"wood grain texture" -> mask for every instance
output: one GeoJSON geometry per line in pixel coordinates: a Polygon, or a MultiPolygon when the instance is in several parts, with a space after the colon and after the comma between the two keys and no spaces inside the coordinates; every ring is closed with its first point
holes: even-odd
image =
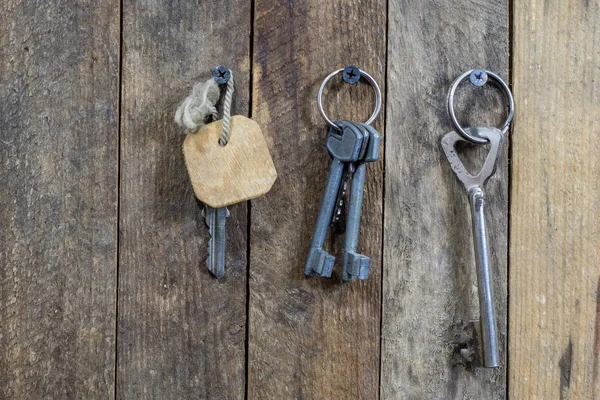
{"type": "Polygon", "coordinates": [[[248,114],[250,1],[194,2],[161,2],[124,0],[123,5],[123,49],[120,242],[117,397],[123,399],[166,398],[239,399],[244,397],[245,378],[247,205],[233,205],[227,224],[227,255],[226,278],[217,282],[206,269],[208,233],[184,165],[182,146],[184,137],[173,121],[175,109],[195,82],[207,79],[212,68],[222,64],[232,69],[237,83],[232,111],[238,114],[248,114]]]}
{"type": "MultiPolygon", "coordinates": [[[[279,176],[272,190],[265,196],[252,201],[248,399],[374,399],[378,398],[381,260],[383,161],[368,165],[359,250],[372,258],[371,275],[367,281],[341,282],[340,262],[342,254],[343,235],[337,235],[329,242],[338,261],[332,278],[305,278],[303,270],[330,163],[325,143],[328,127],[318,112],[316,101],[317,90],[325,76],[335,69],[354,64],[371,73],[384,88],[386,1],[307,1],[297,2],[256,0],[255,12],[254,73],[252,116],[261,126],[269,144],[279,176]]],[[[365,84],[351,86],[343,83],[340,75],[329,88],[323,99],[332,118],[367,120],[375,100],[371,88],[365,84]]],[[[374,125],[382,132],[383,116],[374,125]]]]}
{"type": "Polygon", "coordinates": [[[117,188],[119,9],[117,1],[91,2],[3,1],[0,9],[0,215],[0,399],[80,398],[105,399],[114,395],[114,380],[117,226],[117,188]]]}
{"type": "Polygon", "coordinates": [[[600,2],[596,0],[571,2],[529,0],[514,3],[514,93],[518,109],[514,126],[511,217],[510,276],[510,399],[600,399],[600,251],[600,77],[600,2]]]}
{"type": "Polygon", "coordinates": [[[221,146],[219,142],[222,133],[223,121],[219,120],[204,126],[194,133],[188,134],[184,142],[183,147],[186,167],[197,198],[204,203],[214,208],[219,208],[242,202],[263,195],[269,191],[276,179],[277,175],[267,144],[262,134],[260,126],[254,121],[244,116],[231,116],[230,140],[226,146],[221,146]]]}
{"type": "MultiPolygon", "coordinates": [[[[502,399],[506,392],[506,367],[495,370],[481,368],[479,361],[461,358],[461,350],[467,353],[475,350],[477,339],[473,322],[479,318],[476,278],[468,198],[443,154],[440,142],[443,135],[453,129],[447,114],[446,95],[454,79],[466,70],[483,66],[508,79],[508,2],[436,1],[389,0],[388,79],[385,203],[381,399],[502,399]]],[[[496,309],[502,360],[505,360],[507,296],[507,254],[508,144],[506,140],[496,175],[487,184],[487,217],[491,248],[496,309]]],[[[500,126],[505,116],[505,102],[500,92],[487,86],[476,91],[468,83],[459,90],[457,110],[464,126],[500,126]]],[[[464,164],[473,170],[480,168],[487,149],[462,149],[464,164]]]]}

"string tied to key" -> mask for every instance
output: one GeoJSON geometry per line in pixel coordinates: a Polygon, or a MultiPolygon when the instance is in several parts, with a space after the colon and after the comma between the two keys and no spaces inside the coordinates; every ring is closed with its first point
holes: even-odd
{"type": "Polygon", "coordinates": [[[219,117],[216,105],[220,97],[220,84],[226,84],[225,96],[223,101],[222,130],[219,142],[220,146],[225,146],[229,142],[230,132],[231,106],[232,107],[234,88],[234,81],[232,71],[225,67],[219,66],[213,72],[213,77],[204,82],[199,82],[194,85],[190,93],[180,104],[175,113],[175,122],[180,126],[186,128],[187,133],[191,133],[203,126],[206,118],[211,115],[213,121],[219,120],[219,117]]]}

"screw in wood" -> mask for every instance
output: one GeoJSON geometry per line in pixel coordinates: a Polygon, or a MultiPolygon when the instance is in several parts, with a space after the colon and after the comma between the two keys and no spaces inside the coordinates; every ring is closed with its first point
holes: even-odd
{"type": "Polygon", "coordinates": [[[361,73],[359,69],[355,66],[351,65],[344,68],[342,76],[344,81],[347,83],[352,84],[356,83],[360,79],[361,73]]]}
{"type": "Polygon", "coordinates": [[[226,84],[229,80],[231,76],[230,70],[227,67],[223,66],[217,66],[213,71],[213,77],[218,84],[226,84]]]}
{"type": "Polygon", "coordinates": [[[471,72],[470,77],[470,82],[475,86],[480,87],[486,84],[486,83],[488,79],[488,75],[486,71],[481,69],[476,69],[471,72]]]}

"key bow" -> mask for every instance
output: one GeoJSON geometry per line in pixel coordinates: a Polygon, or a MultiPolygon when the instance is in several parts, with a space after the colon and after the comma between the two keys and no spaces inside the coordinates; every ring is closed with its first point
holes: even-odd
{"type": "Polygon", "coordinates": [[[456,143],[461,142],[470,142],[454,131],[447,133],[442,140],[442,147],[450,165],[460,182],[464,185],[465,189],[469,192],[476,186],[482,188],[496,171],[497,163],[500,156],[500,152],[503,141],[503,134],[499,129],[491,127],[472,127],[464,129],[470,133],[470,134],[487,139],[490,144],[490,149],[482,167],[479,173],[474,175],[469,172],[460,159],[455,148],[456,143]]]}

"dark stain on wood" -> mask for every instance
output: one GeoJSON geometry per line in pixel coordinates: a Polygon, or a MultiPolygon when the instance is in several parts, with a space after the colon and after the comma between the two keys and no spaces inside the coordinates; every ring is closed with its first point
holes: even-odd
{"type": "Polygon", "coordinates": [[[297,288],[287,289],[286,291],[287,297],[278,312],[278,320],[282,323],[289,325],[295,325],[309,322],[310,321],[313,304],[315,300],[315,295],[312,293],[302,288],[298,287],[297,288]]]}
{"type": "Polygon", "coordinates": [[[459,377],[462,371],[467,371],[473,374],[476,367],[481,366],[481,362],[478,333],[477,325],[479,321],[471,321],[467,322],[459,321],[453,325],[453,340],[449,343],[452,345],[453,351],[450,372],[450,378],[448,382],[448,390],[449,398],[453,399],[457,398],[459,377]]]}
{"type": "Polygon", "coordinates": [[[593,392],[594,397],[596,397],[596,383],[598,379],[598,373],[600,358],[600,277],[597,282],[596,295],[596,307],[594,329],[593,354],[592,384],[593,392]]]}
{"type": "Polygon", "coordinates": [[[558,364],[560,371],[560,399],[563,400],[568,398],[568,394],[570,386],[570,382],[571,378],[573,349],[571,340],[569,337],[569,342],[567,346],[563,352],[562,356],[558,364]]]}
{"type": "Polygon", "coordinates": [[[461,320],[454,325],[454,340],[452,341],[453,349],[453,358],[452,362],[455,367],[461,365],[468,369],[480,363],[478,337],[478,333],[476,325],[479,321],[470,321],[466,323],[461,320]]]}

